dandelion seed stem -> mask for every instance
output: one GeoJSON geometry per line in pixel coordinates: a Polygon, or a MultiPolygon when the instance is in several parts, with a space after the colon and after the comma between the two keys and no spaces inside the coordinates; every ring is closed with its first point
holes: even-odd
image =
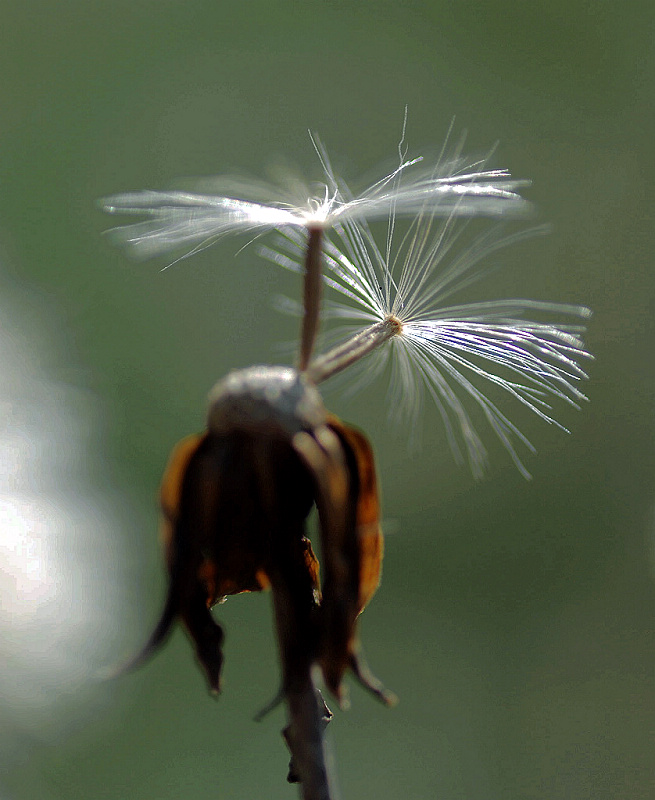
{"type": "Polygon", "coordinates": [[[402,323],[394,315],[390,315],[381,321],[372,325],[326,353],[315,360],[306,370],[306,374],[314,383],[318,384],[338,373],[370,353],[395,336],[400,334],[402,330],[402,323]]]}
{"type": "Polygon", "coordinates": [[[322,268],[321,263],[323,230],[319,227],[309,227],[305,260],[304,288],[303,297],[304,312],[302,321],[299,369],[304,372],[309,365],[318,329],[319,323],[322,288],[322,268]]]}

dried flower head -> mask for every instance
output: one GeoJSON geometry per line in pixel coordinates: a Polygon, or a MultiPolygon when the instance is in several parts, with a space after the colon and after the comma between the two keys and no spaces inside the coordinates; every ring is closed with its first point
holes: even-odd
{"type": "Polygon", "coordinates": [[[292,368],[261,366],[233,372],[217,384],[210,395],[207,432],[184,439],[173,452],[162,483],[161,500],[164,523],[164,540],[170,577],[169,593],[162,616],[147,646],[131,667],[142,661],[163,641],[173,621],[180,616],[195,645],[198,659],[205,670],[211,691],[219,692],[223,634],[208,610],[231,594],[272,588],[275,602],[284,594],[286,624],[300,627],[286,633],[292,653],[283,653],[285,670],[293,672],[297,660],[320,663],[330,690],[340,697],[343,672],[352,665],[358,677],[365,673],[357,665],[355,620],[378,586],[382,553],[376,478],[371,448],[364,436],[326,412],[317,389],[305,377],[292,368]],[[324,559],[323,580],[319,583],[319,565],[305,532],[305,520],[314,503],[318,506],[324,559]]]}
{"type": "Polygon", "coordinates": [[[212,693],[220,692],[224,632],[211,613],[211,607],[233,594],[271,588],[282,668],[282,688],[278,700],[286,700],[291,721],[284,733],[292,754],[289,781],[302,781],[305,797],[314,797],[327,780],[322,751],[322,732],[331,712],[317,697],[311,675],[313,666],[318,664],[328,689],[341,701],[343,676],[349,668],[362,685],[387,704],[395,700],[369,672],[360,654],[356,632],[357,618],[377,588],[380,576],[383,544],[379,520],[378,492],[372,450],[364,435],[326,412],[316,387],[305,376],[292,368],[261,366],[233,372],[215,386],[210,396],[206,432],[183,440],[173,452],[162,483],[161,499],[169,588],[163,612],[144,650],[123,669],[139,666],[163,643],[174,622],[179,618],[188,633],[212,693]],[[314,504],[318,509],[323,565],[320,579],[318,561],[306,533],[306,519],[314,504]]]}

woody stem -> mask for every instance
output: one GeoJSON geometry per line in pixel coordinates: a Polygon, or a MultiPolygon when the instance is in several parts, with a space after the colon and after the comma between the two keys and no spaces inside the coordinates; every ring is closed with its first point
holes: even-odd
{"type": "Polygon", "coordinates": [[[304,313],[302,322],[299,367],[300,371],[305,371],[310,361],[318,329],[322,288],[322,268],[321,263],[323,230],[319,227],[308,227],[308,233],[307,248],[305,258],[305,267],[303,301],[304,313]]]}
{"type": "Polygon", "coordinates": [[[318,384],[331,377],[370,353],[393,337],[401,333],[403,324],[394,316],[390,315],[383,320],[370,326],[313,361],[306,370],[306,374],[314,383],[318,384]]]}
{"type": "Polygon", "coordinates": [[[303,800],[331,800],[328,774],[325,761],[323,734],[329,713],[316,689],[311,675],[312,657],[311,641],[312,635],[311,602],[304,602],[306,593],[289,581],[289,576],[274,574],[272,576],[273,600],[282,665],[284,694],[288,711],[289,724],[283,733],[292,755],[289,780],[299,781],[303,800]]]}

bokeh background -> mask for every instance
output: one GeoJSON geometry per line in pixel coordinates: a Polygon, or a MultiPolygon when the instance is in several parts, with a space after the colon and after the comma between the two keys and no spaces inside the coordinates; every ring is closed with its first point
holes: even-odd
{"type": "Polygon", "coordinates": [[[209,698],[182,632],[141,672],[112,683],[97,678],[142,643],[161,606],[165,583],[157,539],[156,489],[169,450],[179,438],[202,427],[206,392],[230,368],[289,359],[277,346],[295,336],[295,322],[278,314],[270,303],[277,292],[297,293],[298,281],[268,265],[233,238],[163,272],[164,263],[135,264],[101,235],[112,222],[97,210],[96,198],[120,190],[167,187],[177,177],[238,172],[258,176],[285,158],[310,177],[320,175],[306,130],[318,130],[341,174],[356,182],[382,162],[393,163],[406,103],[410,152],[438,151],[450,126],[468,130],[467,149],[480,154],[499,141],[495,163],[535,182],[527,193],[553,234],[502,253],[502,266],[471,297],[526,297],[588,304],[594,311],[587,338],[593,354],[588,406],[558,412],[571,437],[504,402],[502,406],[540,451],[525,460],[534,480],[525,482],[486,430],[493,466],[482,484],[454,464],[436,411],[427,408],[420,424],[422,450],[409,453],[406,433],[389,429],[384,383],[350,400],[328,390],[331,408],[368,431],[377,452],[388,536],[383,586],[361,620],[368,661],[401,701],[389,711],[352,686],[350,711],[335,714],[330,740],[339,798],[483,800],[632,800],[655,797],[655,575],[654,164],[655,10],[650,2],[407,0],[403,2],[222,2],[206,0],[3,0],[0,10],[0,393],[3,463],[0,467],[0,800],[178,800],[182,798],[290,798],[280,709],[258,725],[250,718],[277,690],[278,675],[268,596],[234,597],[216,611],[227,629],[226,689],[217,704],[209,698]]]}

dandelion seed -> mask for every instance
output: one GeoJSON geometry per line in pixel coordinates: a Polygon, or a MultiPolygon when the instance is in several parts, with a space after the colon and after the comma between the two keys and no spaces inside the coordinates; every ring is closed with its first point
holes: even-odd
{"type": "Polygon", "coordinates": [[[255,233],[273,229],[287,228],[324,230],[335,224],[354,220],[386,218],[393,210],[395,215],[413,215],[429,207],[434,214],[465,216],[513,216],[527,212],[529,204],[515,191],[527,182],[513,179],[505,169],[486,169],[485,159],[472,163],[462,157],[458,147],[451,157],[441,157],[432,165],[419,156],[408,160],[401,149],[398,167],[371,185],[357,196],[353,196],[345,183],[335,174],[325,149],[316,136],[310,136],[324,172],[322,182],[312,185],[296,182],[289,187],[217,177],[211,181],[218,194],[200,194],[177,191],[141,191],[112,195],[100,201],[102,208],[109,213],[142,216],[148,219],[114,229],[110,232],[117,242],[128,246],[137,257],[146,258],[186,249],[182,259],[204,249],[226,234],[242,232],[255,233]]]}
{"type": "MultiPolygon", "coordinates": [[[[449,443],[458,462],[467,459],[475,476],[480,478],[487,466],[487,453],[464,403],[466,396],[477,405],[523,475],[530,477],[515,448],[518,441],[532,450],[532,445],[478,385],[486,383],[498,386],[547,422],[561,426],[551,414],[553,401],[561,400],[575,407],[586,398],[577,386],[586,376],[579,362],[590,357],[581,338],[585,328],[577,322],[590,316],[590,310],[581,306],[523,300],[501,300],[449,306],[449,297],[481,278],[480,262],[497,250],[547,230],[543,227],[506,236],[503,225],[497,223],[467,246],[457,249],[463,228],[455,225],[456,213],[439,222],[432,214],[419,215],[395,250],[389,237],[386,254],[380,250],[366,224],[355,220],[336,225],[333,238],[325,243],[326,284],[346,298],[346,302],[331,301],[327,312],[351,324],[341,328],[342,342],[311,362],[306,372],[317,384],[373,353],[361,383],[374,378],[383,368],[391,349],[392,365],[390,406],[395,413],[408,419],[416,416],[426,392],[435,402],[445,424],[449,443]],[[546,315],[547,321],[531,321],[529,315],[546,315]]],[[[287,230],[275,248],[263,253],[282,266],[297,270],[302,243],[297,233],[287,230]]]]}

